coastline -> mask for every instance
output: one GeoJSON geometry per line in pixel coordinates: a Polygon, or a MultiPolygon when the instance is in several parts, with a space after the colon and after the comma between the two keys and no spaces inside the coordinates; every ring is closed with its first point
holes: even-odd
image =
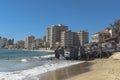
{"type": "MultiPolygon", "coordinates": [[[[81,64],[85,62],[79,61],[63,61],[65,62],[57,60],[57,63],[55,60],[53,63],[53,60],[51,65],[51,62],[47,63],[42,66],[40,66],[33,68],[25,70],[20,71],[6,72],[0,72],[0,80],[31,80],[31,78],[28,77],[32,77],[32,78],[39,75],[40,76],[45,73],[46,73],[60,69],[74,65],[81,64]],[[25,79],[28,78],[30,79],[25,79]]],[[[32,79],[34,80],[39,80],[37,79],[32,79]]]]}
{"type": "Polygon", "coordinates": [[[84,62],[86,61],[84,61],[82,62],[78,60],[79,61],[73,61],[75,60],[70,61],[64,60],[63,61],[59,60],[55,60],[54,62],[52,61],[53,64],[52,64],[49,62],[46,64],[40,67],[40,66],[30,69],[22,71],[6,72],[0,72],[0,80],[12,80],[10,79],[15,80],[120,80],[120,52],[115,52],[117,53],[113,53],[113,55],[109,58],[96,59],[94,60],[84,62]],[[37,79],[34,78],[37,77],[37,79]]]}
{"type": "Polygon", "coordinates": [[[81,74],[75,76],[71,78],[66,79],[69,80],[120,80],[120,60],[116,60],[110,58],[106,59],[97,59],[92,61],[88,61],[94,64],[92,67],[92,70],[88,72],[81,74]]]}
{"type": "MultiPolygon", "coordinates": [[[[22,49],[20,50],[27,51],[39,51],[50,52],[54,52],[54,50],[43,50],[45,49],[33,50],[26,49],[22,49]]],[[[19,50],[19,49],[18,48],[18,50],[19,50]]]]}
{"type": "Polygon", "coordinates": [[[65,80],[66,79],[74,76],[77,75],[90,71],[90,66],[91,68],[92,63],[86,62],[82,63],[81,63],[70,66],[65,67],[51,71],[48,72],[41,75],[40,75],[33,77],[26,78],[25,80],[32,80],[30,79],[35,80],[65,80]]]}
{"type": "Polygon", "coordinates": [[[54,50],[33,50],[36,51],[41,51],[50,52],[54,52],[54,50]]]}
{"type": "Polygon", "coordinates": [[[48,50],[42,49],[36,50],[24,49],[8,49],[0,48],[0,50],[17,50],[30,51],[43,51],[50,52],[54,52],[54,50],[48,50]]]}
{"type": "Polygon", "coordinates": [[[109,58],[97,59],[90,61],[88,61],[84,63],[75,65],[60,69],[50,72],[46,73],[41,77],[40,76],[40,80],[120,80],[120,52],[116,52],[109,58]]]}

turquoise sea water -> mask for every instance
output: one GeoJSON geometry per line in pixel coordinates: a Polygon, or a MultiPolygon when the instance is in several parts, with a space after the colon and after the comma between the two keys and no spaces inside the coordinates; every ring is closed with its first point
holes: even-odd
{"type": "Polygon", "coordinates": [[[61,68],[70,66],[82,63],[85,61],[76,61],[72,60],[68,61],[63,59],[58,60],[56,59],[55,58],[54,54],[50,53],[51,52],[39,51],[32,51],[16,50],[0,50],[0,80],[2,79],[7,80],[44,80],[40,78],[42,75],[42,74],[47,73],[47,72],[56,70],[61,68]]]}
{"type": "Polygon", "coordinates": [[[29,69],[34,67],[39,66],[45,63],[46,60],[42,60],[41,57],[42,56],[48,55],[49,53],[48,52],[38,51],[29,51],[25,50],[27,51],[21,50],[0,50],[0,72],[6,72],[15,71],[29,69]]]}

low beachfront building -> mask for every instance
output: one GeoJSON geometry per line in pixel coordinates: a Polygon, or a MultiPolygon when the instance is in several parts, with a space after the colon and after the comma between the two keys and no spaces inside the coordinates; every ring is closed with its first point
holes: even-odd
{"type": "Polygon", "coordinates": [[[111,34],[110,34],[109,30],[102,30],[102,31],[95,33],[92,35],[92,42],[96,42],[97,43],[101,42],[105,42],[105,39],[109,38],[111,34]]]}

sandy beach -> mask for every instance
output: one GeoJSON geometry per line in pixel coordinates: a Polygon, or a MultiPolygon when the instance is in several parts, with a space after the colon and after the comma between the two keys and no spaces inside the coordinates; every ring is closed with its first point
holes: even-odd
{"type": "Polygon", "coordinates": [[[71,78],[66,79],[69,80],[120,80],[120,58],[119,60],[120,56],[120,53],[116,53],[119,55],[115,55],[115,56],[111,58],[111,57],[107,59],[97,59],[92,61],[88,61],[94,64],[92,67],[92,70],[88,72],[75,76],[71,78]]]}
{"type": "Polygon", "coordinates": [[[120,80],[120,60],[106,59],[95,59],[97,60],[90,61],[87,63],[79,65],[73,66],[66,68],[65,68],[51,72],[46,73],[40,80],[120,80]],[[87,66],[91,67],[90,66],[90,65],[87,64],[89,63],[93,64],[91,68],[93,70],[90,70],[87,66]]]}
{"type": "MultiPolygon", "coordinates": [[[[81,74],[89,71],[90,69],[90,65],[91,67],[92,63],[84,62],[86,63],[82,63],[80,64],[74,65],[67,67],[66,67],[52,71],[50,71],[41,75],[36,76],[38,79],[39,77],[39,80],[63,80],[73,77],[73,76],[81,74]]],[[[30,77],[28,78],[24,80],[37,80],[35,77],[30,77]]]]}
{"type": "Polygon", "coordinates": [[[119,52],[117,53],[116,53],[112,56],[109,58],[97,59],[83,63],[84,64],[80,64],[65,68],[50,72],[47,73],[42,76],[40,80],[120,80],[120,52],[119,52]]]}
{"type": "MultiPolygon", "coordinates": [[[[83,63],[72,65],[57,69],[53,70],[50,71],[42,74],[43,75],[28,76],[27,78],[21,80],[119,80],[120,80],[120,52],[116,52],[118,53],[113,53],[115,54],[110,57],[110,58],[94,59],[96,60],[87,61],[83,63]]],[[[7,79],[1,78],[3,79],[0,79],[1,80],[10,80],[12,79],[7,79]]],[[[14,79],[16,80],[20,80],[22,79],[14,79]]],[[[30,74],[29,72],[26,73],[30,74]]],[[[39,68],[38,71],[40,70],[41,71],[39,68]]],[[[34,70],[31,71],[34,72],[34,70]]],[[[60,66],[55,66],[58,67],[60,66]]],[[[37,72],[33,73],[34,74],[37,72]]]]}

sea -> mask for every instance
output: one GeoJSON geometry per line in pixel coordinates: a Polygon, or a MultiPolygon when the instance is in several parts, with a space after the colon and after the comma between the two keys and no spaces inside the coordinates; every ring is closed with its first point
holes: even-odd
{"type": "Polygon", "coordinates": [[[43,74],[44,73],[58,69],[70,66],[77,64],[84,63],[81,61],[68,61],[64,59],[59,60],[55,59],[54,52],[42,51],[25,50],[0,50],[0,80],[27,80],[27,78],[31,77],[35,78],[35,80],[40,80],[40,76],[39,79],[37,79],[37,75],[39,75],[39,76],[43,74]]]}

